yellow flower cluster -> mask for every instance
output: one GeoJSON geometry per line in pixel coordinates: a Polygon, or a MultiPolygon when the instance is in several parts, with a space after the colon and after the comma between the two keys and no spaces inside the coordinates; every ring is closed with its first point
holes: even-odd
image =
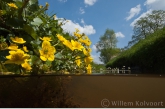
{"type": "MultiPolygon", "coordinates": [[[[75,50],[82,51],[85,56],[84,61],[87,66],[86,68],[87,70],[87,74],[91,74],[91,70],[92,68],[90,64],[93,60],[93,59],[90,55],[91,49],[89,47],[91,44],[91,42],[88,37],[83,34],[78,33],[80,32],[76,27],[76,31],[73,33],[75,37],[75,40],[72,39],[71,41],[68,40],[63,37],[62,35],[58,34],[57,33],[57,38],[67,47],[71,49],[73,51],[75,50]]],[[[75,64],[76,62],[77,66],[80,66],[81,62],[81,57],[79,56],[78,55],[75,59],[75,64]]]]}
{"type": "Polygon", "coordinates": [[[66,46],[72,50],[72,51],[77,50],[81,51],[85,48],[81,45],[82,44],[77,41],[72,40],[70,41],[66,39],[62,36],[59,34],[57,34],[58,39],[66,46]]]}
{"type": "Polygon", "coordinates": [[[39,39],[43,40],[42,47],[41,51],[40,49],[39,51],[41,60],[45,61],[50,60],[48,61],[53,61],[55,57],[54,55],[56,51],[56,50],[53,45],[52,47],[50,41],[52,41],[50,37],[44,37],[39,39]]]}
{"type": "Polygon", "coordinates": [[[11,39],[15,44],[12,43],[8,48],[8,49],[12,51],[9,51],[9,54],[11,55],[6,56],[6,59],[9,59],[4,63],[9,64],[15,64],[20,65],[28,71],[30,71],[32,69],[29,63],[27,62],[30,57],[31,56],[27,54],[24,52],[28,52],[27,48],[26,47],[25,45],[22,49],[24,50],[18,49],[18,45],[16,44],[22,44],[26,42],[26,41],[23,40],[23,38],[15,37],[16,38],[11,37],[11,39]]]}
{"type": "Polygon", "coordinates": [[[18,9],[18,7],[13,3],[8,3],[8,6],[13,8],[18,9]]]}

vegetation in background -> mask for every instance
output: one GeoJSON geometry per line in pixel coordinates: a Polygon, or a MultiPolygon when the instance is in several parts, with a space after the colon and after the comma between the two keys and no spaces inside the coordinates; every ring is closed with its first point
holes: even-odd
{"type": "Polygon", "coordinates": [[[161,10],[155,10],[148,14],[144,17],[140,18],[134,25],[134,34],[132,37],[132,41],[129,42],[126,50],[125,50],[117,57],[111,60],[106,66],[107,67],[119,67],[121,68],[123,66],[131,67],[132,69],[139,70],[139,72],[144,73],[164,73],[165,71],[165,45],[164,47],[165,39],[165,11],[161,10]]]}
{"type": "Polygon", "coordinates": [[[107,67],[120,67],[125,66],[133,68],[139,68],[141,73],[164,73],[165,71],[165,45],[164,47],[165,41],[165,28],[158,30],[155,32],[149,35],[145,40],[141,40],[130,48],[122,53],[117,57],[111,60],[106,66],[107,67]]]}
{"type": "Polygon", "coordinates": [[[116,48],[117,39],[114,31],[109,29],[107,29],[104,34],[104,35],[100,37],[100,41],[96,44],[97,52],[100,52],[100,57],[99,57],[101,62],[103,62],[105,64],[110,61],[113,57],[113,56],[117,55],[120,51],[120,50],[116,48]]]}
{"type": "Polygon", "coordinates": [[[165,23],[165,11],[163,10],[153,10],[152,12],[148,14],[144,17],[140,18],[134,25],[133,33],[134,31],[134,33],[132,37],[132,41],[129,42],[127,47],[125,48],[128,48],[135,44],[136,43],[143,39],[145,39],[151,34],[164,27],[165,23]]]}
{"type": "Polygon", "coordinates": [[[104,64],[100,64],[93,62],[91,63],[92,67],[93,71],[92,69],[93,73],[100,73],[101,68],[102,70],[106,70],[106,68],[104,64]]]}

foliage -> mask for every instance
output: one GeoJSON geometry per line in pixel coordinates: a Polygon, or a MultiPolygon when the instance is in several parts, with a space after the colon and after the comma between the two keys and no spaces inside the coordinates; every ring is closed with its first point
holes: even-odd
{"type": "Polygon", "coordinates": [[[122,53],[117,57],[111,60],[106,66],[107,67],[122,67],[123,65],[126,66],[134,68],[134,67],[138,67],[140,68],[142,73],[164,73],[165,71],[165,45],[164,47],[165,39],[165,28],[158,30],[155,32],[149,35],[145,40],[141,40],[130,48],[122,53]]]}
{"type": "Polygon", "coordinates": [[[100,41],[96,44],[97,52],[100,52],[100,60],[104,63],[105,63],[109,62],[112,57],[118,53],[118,49],[116,47],[117,39],[115,35],[115,32],[113,30],[107,29],[104,34],[104,35],[100,37],[100,41]]]}
{"type": "Polygon", "coordinates": [[[151,34],[160,29],[164,27],[165,21],[165,11],[163,10],[153,10],[152,12],[148,14],[144,17],[141,17],[134,25],[134,30],[133,28],[134,33],[132,37],[132,42],[131,40],[128,44],[128,47],[130,47],[134,44],[143,39],[146,39],[151,34]]]}
{"type": "Polygon", "coordinates": [[[92,67],[94,73],[99,73],[100,71],[100,69],[106,70],[106,68],[104,64],[100,64],[93,62],[91,63],[92,67]]]}
{"type": "MultiPolygon", "coordinates": [[[[0,35],[1,39],[0,44],[0,72],[13,72],[17,74],[22,73],[22,74],[27,72],[31,74],[38,74],[55,71],[57,73],[64,73],[68,72],[72,73],[75,70],[81,69],[85,70],[86,67],[91,66],[89,65],[92,61],[92,57],[90,55],[91,49],[89,48],[91,43],[88,37],[84,34],[80,34],[80,32],[77,28],[73,35],[66,32],[60,27],[69,21],[57,19],[55,14],[51,15],[45,14],[48,9],[49,5],[47,2],[45,6],[38,6],[38,0],[2,0],[0,3],[0,35]],[[76,61],[79,60],[79,63],[76,61]]],[[[86,70],[88,74],[91,74],[88,67],[86,70]]]]}

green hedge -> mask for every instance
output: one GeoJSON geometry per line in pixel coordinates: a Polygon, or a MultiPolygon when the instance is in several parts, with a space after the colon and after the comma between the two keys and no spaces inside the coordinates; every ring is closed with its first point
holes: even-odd
{"type": "Polygon", "coordinates": [[[165,73],[165,28],[164,28],[160,30],[159,30],[152,34],[148,36],[145,40],[141,40],[130,48],[122,53],[117,57],[111,60],[106,66],[107,67],[120,67],[124,66],[133,67],[139,67],[142,73],[165,73]]]}

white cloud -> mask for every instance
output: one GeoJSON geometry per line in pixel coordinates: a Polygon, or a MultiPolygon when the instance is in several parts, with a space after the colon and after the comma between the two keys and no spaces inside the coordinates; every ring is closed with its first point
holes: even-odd
{"type": "Polygon", "coordinates": [[[90,55],[93,57],[93,61],[97,63],[98,64],[102,64],[104,63],[100,61],[99,56],[100,55],[90,55]]]}
{"type": "Polygon", "coordinates": [[[84,0],[84,2],[86,5],[90,5],[90,6],[94,5],[97,0],[84,0]]]}
{"type": "Polygon", "coordinates": [[[95,45],[92,46],[92,51],[97,51],[97,49],[95,45]]]}
{"type": "Polygon", "coordinates": [[[151,9],[149,10],[146,12],[145,12],[142,14],[137,18],[129,25],[132,27],[134,27],[134,24],[141,18],[146,16],[146,15],[151,13],[153,11],[151,9]]]}
{"type": "Polygon", "coordinates": [[[117,32],[116,34],[115,32],[116,37],[121,37],[121,38],[125,37],[121,32],[117,32]]]}
{"type": "Polygon", "coordinates": [[[165,10],[165,0],[146,0],[146,2],[144,3],[145,7],[146,5],[148,9],[159,10],[165,10]]]}
{"type": "Polygon", "coordinates": [[[59,0],[57,1],[64,2],[64,3],[68,1],[66,0],[59,0]]]}
{"type": "Polygon", "coordinates": [[[126,16],[126,20],[130,20],[132,18],[136,15],[138,15],[141,10],[141,8],[140,4],[135,7],[130,9],[129,16],[127,18],[126,16]]]}
{"type": "Polygon", "coordinates": [[[81,6],[79,10],[80,12],[80,14],[84,14],[85,12],[83,8],[81,6]]]}
{"type": "Polygon", "coordinates": [[[81,19],[81,23],[84,24],[85,24],[84,19],[81,19]]]}
{"type": "MultiPolygon", "coordinates": [[[[68,32],[72,34],[74,31],[75,33],[75,28],[78,28],[80,31],[80,33],[85,33],[87,35],[95,34],[96,32],[96,31],[92,25],[85,25],[82,26],[78,23],[74,22],[70,20],[68,20],[68,22],[64,25],[61,27],[65,30],[64,31],[68,32]]],[[[83,23],[85,24],[85,22],[83,23]]]]}

